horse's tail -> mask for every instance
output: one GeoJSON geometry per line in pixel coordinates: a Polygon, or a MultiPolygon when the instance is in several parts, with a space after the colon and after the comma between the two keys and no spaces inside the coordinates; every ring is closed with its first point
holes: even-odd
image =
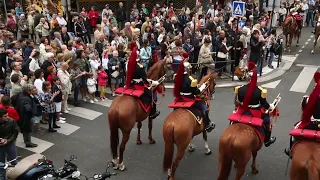
{"type": "Polygon", "coordinates": [[[114,111],[110,110],[108,114],[109,125],[110,133],[111,151],[113,156],[117,154],[118,147],[119,143],[119,111],[114,111]]]}
{"type": "Polygon", "coordinates": [[[219,143],[219,175],[217,180],[227,180],[229,176],[231,171],[233,159],[232,161],[232,155],[233,145],[235,138],[234,136],[229,136],[226,138],[221,137],[219,143]]]}
{"type": "Polygon", "coordinates": [[[163,136],[165,144],[165,149],[163,161],[163,171],[166,171],[171,168],[172,161],[174,152],[174,126],[172,125],[165,124],[163,128],[163,136]]]}
{"type": "Polygon", "coordinates": [[[319,176],[318,165],[316,161],[312,156],[311,158],[313,159],[309,159],[306,166],[308,174],[308,180],[319,180],[319,176]]]}

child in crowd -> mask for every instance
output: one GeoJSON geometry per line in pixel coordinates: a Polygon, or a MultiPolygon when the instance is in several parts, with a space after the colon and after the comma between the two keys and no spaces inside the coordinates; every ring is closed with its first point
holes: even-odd
{"type": "Polygon", "coordinates": [[[98,69],[97,73],[98,77],[98,85],[100,89],[100,98],[103,102],[106,98],[105,95],[106,91],[105,93],[107,82],[108,76],[106,72],[104,70],[103,66],[99,66],[98,69]]]}
{"type": "Polygon", "coordinates": [[[6,109],[8,113],[8,116],[16,121],[19,121],[20,119],[19,115],[16,110],[12,107],[10,106],[11,104],[11,100],[9,96],[5,95],[1,97],[1,101],[0,108],[2,109],[6,109]]]}
{"type": "Polygon", "coordinates": [[[30,84],[34,84],[35,79],[34,72],[28,72],[27,77],[27,83],[30,84]]]}
{"type": "Polygon", "coordinates": [[[49,127],[48,131],[51,132],[57,132],[56,128],[60,128],[61,127],[56,124],[56,118],[57,120],[56,113],[56,108],[54,102],[54,98],[60,94],[60,91],[56,91],[56,92],[52,94],[51,92],[52,86],[51,88],[51,83],[48,81],[44,81],[42,87],[43,94],[41,96],[41,102],[44,103],[44,112],[48,114],[48,121],[49,127]]]}
{"type": "Polygon", "coordinates": [[[36,105],[35,112],[34,116],[32,118],[33,122],[34,122],[37,133],[41,134],[45,133],[40,129],[40,122],[42,118],[42,104],[40,98],[38,94],[38,91],[36,87],[34,87],[32,93],[32,97],[33,101],[35,104],[36,105]]]}
{"type": "Polygon", "coordinates": [[[95,97],[95,93],[97,89],[96,88],[97,81],[94,78],[92,74],[88,74],[87,85],[88,92],[90,97],[90,103],[98,102],[98,101],[95,97]]]}
{"type": "Polygon", "coordinates": [[[54,83],[52,91],[54,92],[52,93],[59,92],[58,94],[54,99],[54,103],[56,108],[56,112],[57,122],[61,123],[65,123],[65,118],[64,118],[60,116],[61,112],[61,108],[63,97],[62,92],[60,79],[56,76],[52,78],[52,82],[54,83]]]}
{"type": "Polygon", "coordinates": [[[173,62],[172,56],[171,56],[169,51],[168,50],[165,52],[166,56],[164,57],[164,61],[167,61],[165,62],[169,64],[173,62]]]}

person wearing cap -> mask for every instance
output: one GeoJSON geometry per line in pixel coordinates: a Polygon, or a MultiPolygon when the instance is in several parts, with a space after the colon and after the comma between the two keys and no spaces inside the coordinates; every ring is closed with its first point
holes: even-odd
{"type": "Polygon", "coordinates": [[[147,75],[142,64],[140,62],[140,58],[138,58],[137,46],[135,42],[132,42],[130,45],[131,53],[127,66],[126,83],[126,87],[129,88],[133,88],[138,90],[142,90],[145,92],[140,96],[140,100],[145,104],[151,105],[151,108],[149,118],[154,119],[161,113],[156,109],[156,105],[153,103],[152,98],[152,93],[150,89],[147,88],[150,87],[157,87],[160,83],[156,80],[147,79],[147,75]]]}
{"type": "Polygon", "coordinates": [[[199,88],[198,81],[191,76],[189,74],[191,70],[192,66],[191,65],[188,61],[189,57],[189,53],[183,53],[182,55],[183,59],[180,63],[176,74],[174,79],[174,91],[175,101],[195,101],[195,106],[202,110],[202,112],[204,116],[204,123],[206,132],[210,132],[215,128],[215,124],[209,119],[209,110],[205,103],[202,99],[198,98],[195,96],[200,95],[205,88],[206,86],[205,84],[201,84],[199,88]]]}
{"type": "MultiPolygon", "coordinates": [[[[301,104],[302,114],[301,119],[299,122],[295,123],[294,128],[297,129],[301,129],[318,130],[318,125],[313,123],[312,120],[316,120],[319,121],[320,119],[320,72],[316,72],[314,75],[315,86],[313,90],[309,96],[305,95],[302,99],[301,104]]],[[[291,156],[291,151],[290,151],[294,141],[294,137],[290,137],[290,148],[286,148],[285,150],[285,154],[287,154],[290,158],[291,156]]]]}
{"type": "Polygon", "coordinates": [[[264,143],[267,148],[276,141],[276,137],[271,137],[270,119],[269,115],[263,112],[263,109],[272,111],[276,107],[272,104],[269,104],[267,100],[267,90],[257,85],[257,73],[255,63],[249,61],[248,68],[248,76],[247,78],[249,82],[245,85],[235,87],[235,103],[238,108],[237,113],[243,115],[247,115],[256,117],[261,118],[264,122],[265,138],[264,143]]]}

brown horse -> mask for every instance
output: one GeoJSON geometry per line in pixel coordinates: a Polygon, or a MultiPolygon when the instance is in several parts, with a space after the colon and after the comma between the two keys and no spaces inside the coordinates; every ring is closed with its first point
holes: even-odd
{"type": "Polygon", "coordinates": [[[319,180],[320,178],[320,144],[319,142],[311,141],[300,141],[295,145],[293,146],[292,153],[292,164],[290,170],[290,180],[319,180]]]}
{"type": "MultiPolygon", "coordinates": [[[[142,121],[146,119],[149,115],[149,112],[145,112],[135,97],[124,95],[115,98],[112,103],[109,110],[108,115],[110,134],[111,150],[113,158],[114,169],[118,169],[122,171],[126,168],[123,162],[123,155],[125,148],[126,144],[129,139],[131,131],[134,127],[137,121],[137,125],[138,133],[136,143],[141,145],[140,132],[142,125],[142,121]],[[119,128],[122,132],[122,139],[119,150],[119,155],[118,157],[119,137],[119,128]]],[[[165,61],[159,61],[150,68],[147,73],[147,79],[157,80],[161,77],[166,74],[164,67],[166,63],[165,61]]],[[[148,126],[149,130],[149,135],[148,139],[150,144],[156,143],[152,136],[152,119],[149,118],[149,122],[148,126]]]]}
{"type": "MultiPolygon", "coordinates": [[[[317,27],[315,32],[315,36],[313,49],[312,48],[311,54],[314,54],[315,49],[317,45],[318,40],[320,36],[320,26],[318,26],[318,23],[316,24],[317,27]]],[[[316,22],[320,21],[319,20],[319,19],[320,18],[318,14],[315,18],[317,21],[316,22]]]]}
{"type": "Polygon", "coordinates": [[[299,45],[299,41],[301,34],[301,29],[298,25],[295,18],[292,16],[288,16],[285,20],[285,21],[282,26],[283,26],[283,33],[286,39],[286,43],[284,51],[288,50],[289,54],[291,51],[291,46],[293,38],[297,38],[297,42],[296,46],[298,47],[299,45]]]}
{"type": "Polygon", "coordinates": [[[231,171],[232,163],[234,160],[237,171],[235,180],[240,180],[243,175],[244,175],[246,166],[250,159],[252,154],[253,159],[251,167],[253,175],[258,173],[256,166],[256,161],[257,153],[261,148],[263,144],[263,140],[261,141],[258,135],[253,127],[249,125],[240,123],[235,123],[226,128],[222,134],[219,141],[219,159],[218,172],[218,176],[217,180],[227,180],[231,171]]]}
{"type": "MultiPolygon", "coordinates": [[[[209,148],[207,141],[207,133],[202,122],[199,126],[197,121],[193,115],[186,109],[177,109],[170,113],[167,117],[164,123],[163,128],[163,136],[165,143],[165,150],[163,162],[163,170],[168,172],[168,179],[173,180],[175,179],[175,172],[179,164],[185,153],[185,149],[189,146],[189,150],[190,152],[194,151],[194,147],[191,143],[192,138],[198,134],[203,133],[203,137],[205,141],[205,146],[206,152],[205,150],[206,155],[210,155],[211,151],[209,148]],[[175,159],[173,163],[172,163],[174,151],[174,144],[176,144],[178,151],[175,159]]],[[[210,97],[214,91],[215,85],[215,78],[217,77],[217,73],[212,73],[203,77],[199,84],[206,82],[209,78],[209,86],[206,92],[205,99],[209,107],[209,101],[211,97],[210,97]]]]}

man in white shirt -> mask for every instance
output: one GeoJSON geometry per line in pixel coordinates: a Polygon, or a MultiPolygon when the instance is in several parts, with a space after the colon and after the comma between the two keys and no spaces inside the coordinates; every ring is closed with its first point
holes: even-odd
{"type": "Polygon", "coordinates": [[[60,26],[66,26],[67,24],[66,20],[64,18],[61,13],[58,13],[58,16],[56,18],[57,21],[60,26]]]}
{"type": "Polygon", "coordinates": [[[215,13],[214,5],[211,5],[209,10],[208,10],[207,14],[210,14],[211,17],[215,17],[216,14],[215,13]]]}

